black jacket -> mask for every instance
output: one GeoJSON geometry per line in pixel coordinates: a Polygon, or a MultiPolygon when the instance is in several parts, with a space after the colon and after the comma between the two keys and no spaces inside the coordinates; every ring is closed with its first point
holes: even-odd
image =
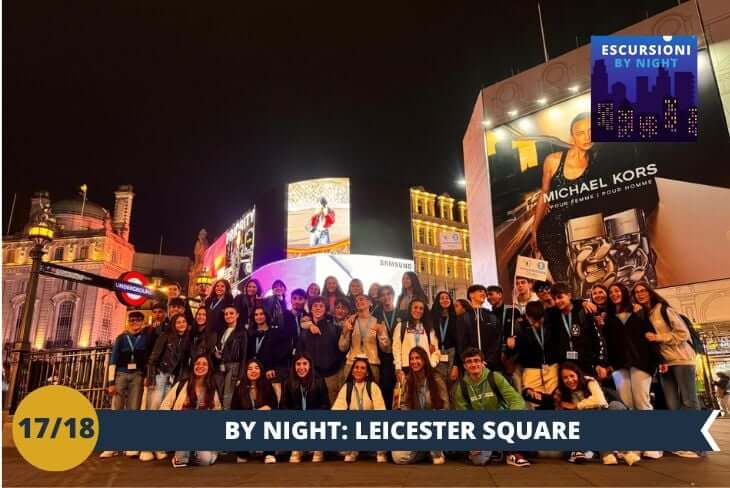
{"type": "Polygon", "coordinates": [[[178,375],[186,368],[189,362],[190,350],[190,332],[187,331],[181,335],[172,330],[159,336],[156,341],[147,363],[147,377],[148,381],[154,381],[155,376],[159,373],[173,374],[178,375]]]}
{"type": "Polygon", "coordinates": [[[197,326],[193,326],[193,330],[191,333],[191,337],[190,358],[193,359],[200,355],[205,355],[211,358],[213,350],[217,342],[218,338],[215,333],[211,331],[209,326],[206,326],[203,331],[198,331],[197,326]]]}
{"type": "Polygon", "coordinates": [[[339,350],[338,343],[341,332],[341,327],[337,326],[330,317],[327,315],[316,324],[322,334],[313,334],[308,330],[302,330],[301,334],[298,339],[296,348],[298,352],[307,352],[312,358],[314,368],[318,375],[324,378],[335,374],[341,369],[344,362],[345,354],[339,350]]]}
{"type": "Polygon", "coordinates": [[[264,378],[259,379],[260,387],[258,394],[259,400],[252,403],[248,387],[243,381],[239,382],[233,393],[230,410],[252,410],[260,408],[264,406],[268,406],[272,409],[278,408],[278,404],[275,393],[269,381],[264,378]]]}
{"type": "Polygon", "coordinates": [[[223,315],[223,311],[225,307],[233,303],[233,297],[225,296],[219,301],[212,295],[206,299],[205,304],[208,311],[208,325],[214,333],[218,334],[225,330],[226,326],[223,315]]]}
{"type": "Polygon", "coordinates": [[[214,362],[217,368],[222,364],[240,363],[239,376],[244,374],[243,367],[248,358],[247,353],[248,337],[245,331],[241,331],[236,328],[227,338],[224,344],[221,343],[225,330],[216,336],[216,342],[215,347],[221,354],[220,360],[214,355],[214,362]]]}
{"type": "Polygon", "coordinates": [[[514,351],[518,358],[518,363],[525,368],[541,368],[543,364],[553,364],[561,362],[559,351],[559,338],[552,327],[542,325],[542,335],[539,330],[535,330],[530,326],[526,326],[520,329],[516,337],[516,346],[514,351]],[[540,344],[540,340],[543,340],[544,352],[540,344]],[[536,334],[540,339],[536,339],[536,334]]]}
{"type": "Polygon", "coordinates": [[[574,305],[570,313],[571,321],[566,321],[570,327],[570,336],[566,330],[562,312],[556,306],[547,310],[544,325],[550,328],[553,335],[558,338],[558,353],[560,362],[570,360],[578,364],[586,375],[593,375],[597,365],[606,366],[606,349],[604,340],[592,316],[586,314],[582,307],[574,305]],[[574,350],[578,355],[577,360],[567,358],[571,342],[574,350]]]}
{"type": "Polygon", "coordinates": [[[602,333],[606,342],[608,364],[615,370],[622,369],[637,368],[651,375],[655,372],[658,365],[662,360],[658,343],[648,341],[644,335],[648,332],[656,333],[652,323],[640,315],[632,312],[624,324],[616,315],[609,314],[606,318],[602,333]]]}
{"type": "Polygon", "coordinates": [[[468,311],[460,317],[466,328],[462,333],[461,341],[468,341],[467,347],[478,347],[483,353],[489,369],[495,371],[499,371],[502,369],[501,356],[501,337],[498,320],[495,314],[483,308],[468,311]],[[477,329],[477,324],[479,324],[479,332],[477,329]],[[477,313],[480,317],[477,321],[477,313]]]}
{"type": "Polygon", "coordinates": [[[280,371],[289,369],[291,362],[293,345],[292,347],[293,336],[290,330],[284,327],[270,327],[265,331],[260,331],[255,328],[249,329],[248,334],[248,357],[251,359],[256,358],[263,364],[264,371],[275,370],[280,371]],[[257,352],[257,342],[261,343],[260,344],[257,352]]]}
{"type": "Polygon", "coordinates": [[[505,342],[508,337],[517,336],[521,328],[522,316],[518,308],[508,305],[503,304],[499,307],[493,308],[492,313],[496,316],[498,323],[503,347],[505,346],[505,342]],[[513,332],[512,321],[513,311],[514,309],[514,334],[513,332]]]}
{"type": "MultiPolygon", "coordinates": [[[[247,297],[243,292],[235,297],[233,303],[239,315],[237,326],[240,329],[246,329],[248,325],[252,324],[253,322],[251,315],[253,311],[252,307],[247,299],[247,297]]],[[[263,303],[261,299],[255,298],[253,306],[259,306],[263,303]]]]}
{"type": "Polygon", "coordinates": [[[458,332],[459,324],[457,324],[457,319],[455,314],[449,314],[448,319],[448,324],[445,322],[446,318],[440,315],[432,314],[431,320],[434,331],[439,342],[439,346],[441,350],[446,350],[452,348],[456,348],[458,339],[458,332]],[[446,333],[445,337],[441,337],[441,326],[446,325],[446,333]]]}
{"type": "MultiPolygon", "coordinates": [[[[328,392],[325,382],[318,374],[313,379],[311,388],[303,392],[306,399],[306,410],[328,410],[330,406],[328,392]]],[[[299,385],[299,381],[289,378],[282,389],[282,397],[280,403],[280,408],[295,410],[303,410],[302,399],[302,391],[299,385]]]]}

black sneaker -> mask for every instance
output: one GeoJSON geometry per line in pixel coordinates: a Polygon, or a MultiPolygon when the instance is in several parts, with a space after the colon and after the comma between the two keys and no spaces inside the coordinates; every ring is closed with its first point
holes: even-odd
{"type": "Polygon", "coordinates": [[[174,456],[173,455],[171,462],[173,468],[180,468],[187,467],[189,463],[180,461],[174,456]]]}
{"type": "Polygon", "coordinates": [[[584,452],[580,451],[573,451],[572,453],[571,451],[569,458],[568,457],[568,462],[579,464],[583,463],[586,459],[584,452]]]}

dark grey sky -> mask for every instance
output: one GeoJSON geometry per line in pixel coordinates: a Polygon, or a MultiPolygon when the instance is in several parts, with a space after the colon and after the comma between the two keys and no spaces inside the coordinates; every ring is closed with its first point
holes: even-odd
{"type": "MultiPolygon", "coordinates": [[[[4,2],[3,77],[3,233],[7,226],[13,193],[18,193],[14,230],[25,222],[31,192],[48,189],[55,200],[73,196],[81,183],[89,184],[89,199],[112,208],[114,186],[128,182],[136,187],[131,238],[139,251],[156,252],[161,234],[165,235],[165,254],[190,254],[198,229],[205,226],[214,237],[244,211],[258,191],[284,182],[313,176],[336,175],[390,179],[464,197],[454,183],[462,171],[461,141],[478,89],[542,62],[536,0],[471,2],[430,1],[373,3],[311,2],[278,2],[271,6],[246,2],[94,2],[22,1],[4,2]]],[[[677,4],[672,0],[636,0],[624,2],[543,0],[542,5],[549,53],[552,58],[589,41],[590,34],[607,34],[677,4]]]]}

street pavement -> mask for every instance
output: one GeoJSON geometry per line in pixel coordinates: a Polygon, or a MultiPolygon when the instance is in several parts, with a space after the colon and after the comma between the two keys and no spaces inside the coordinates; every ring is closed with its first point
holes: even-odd
{"type": "Polygon", "coordinates": [[[168,460],[145,463],[120,456],[109,459],[100,459],[95,455],[79,467],[67,472],[54,473],[37,470],[25,462],[14,448],[3,448],[2,477],[4,486],[130,486],[139,487],[162,486],[445,486],[730,486],[730,420],[717,419],[711,431],[722,451],[697,459],[684,459],[668,453],[660,460],[643,460],[636,466],[602,466],[598,460],[581,465],[573,465],[563,460],[538,458],[529,469],[502,465],[475,467],[456,460],[437,467],[427,463],[409,466],[377,465],[372,457],[363,459],[351,465],[339,460],[331,460],[317,465],[307,461],[297,465],[281,462],[275,465],[264,465],[259,458],[246,464],[236,464],[234,457],[226,456],[212,467],[193,467],[173,469],[168,460]]]}

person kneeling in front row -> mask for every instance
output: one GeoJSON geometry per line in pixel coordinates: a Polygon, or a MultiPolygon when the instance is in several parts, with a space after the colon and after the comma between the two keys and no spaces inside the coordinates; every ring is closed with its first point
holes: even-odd
{"type": "MultiPolygon", "coordinates": [[[[454,399],[454,406],[456,410],[526,410],[526,405],[523,399],[500,373],[489,370],[484,363],[484,356],[481,350],[474,348],[468,348],[462,355],[462,360],[466,373],[453,388],[452,395],[454,399]]],[[[469,456],[470,461],[476,465],[484,465],[488,463],[492,455],[492,451],[470,451],[469,456]]],[[[506,463],[518,467],[525,467],[530,466],[530,462],[520,453],[515,452],[507,454],[506,463]]]]}
{"type": "MultiPolygon", "coordinates": [[[[403,392],[400,398],[399,410],[449,410],[449,396],[447,388],[442,378],[431,365],[427,352],[422,347],[414,347],[409,354],[409,372],[405,379],[403,392]]],[[[426,453],[422,451],[391,451],[394,464],[411,464],[425,458],[426,453]]],[[[445,458],[443,451],[430,451],[433,464],[444,464],[445,458]]]]}
{"type": "MultiPolygon", "coordinates": [[[[193,359],[192,368],[192,373],[189,380],[175,383],[168,392],[160,406],[160,410],[222,410],[221,402],[216,388],[211,365],[209,359],[206,355],[201,355],[193,359]]],[[[218,453],[214,451],[176,451],[172,459],[172,466],[176,468],[190,465],[207,466],[211,465],[216,461],[218,453]]]]}

